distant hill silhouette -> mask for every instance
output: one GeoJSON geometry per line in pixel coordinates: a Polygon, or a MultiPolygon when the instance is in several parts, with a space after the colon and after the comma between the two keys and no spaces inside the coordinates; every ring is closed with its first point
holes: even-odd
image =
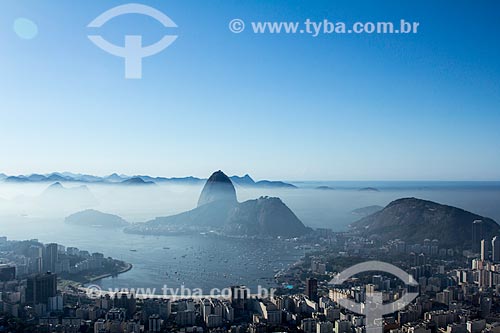
{"type": "Polygon", "coordinates": [[[152,181],[146,181],[139,177],[132,177],[134,178],[127,179],[120,182],[120,184],[124,185],[137,186],[151,185],[155,185],[156,184],[152,181]]]}
{"type": "Polygon", "coordinates": [[[326,190],[324,191],[332,190],[336,190],[332,187],[328,186],[319,186],[315,187],[315,189],[320,190],[326,190]]]}
{"type": "Polygon", "coordinates": [[[233,184],[241,186],[253,186],[255,185],[255,181],[247,174],[245,174],[245,175],[241,177],[239,176],[231,176],[230,178],[233,183],[233,184]]]}
{"type": "Polygon", "coordinates": [[[129,179],[130,177],[125,176],[121,176],[116,173],[114,173],[106,177],[104,177],[104,180],[111,182],[123,182],[125,180],[129,179]]]}
{"type": "Polygon", "coordinates": [[[18,176],[17,176],[9,176],[5,178],[4,181],[8,183],[26,183],[31,181],[26,177],[18,176]]]}
{"type": "Polygon", "coordinates": [[[364,217],[372,214],[382,210],[384,207],[376,205],[371,205],[373,206],[368,206],[359,208],[352,210],[352,214],[364,217]]]}
{"type": "Polygon", "coordinates": [[[59,182],[55,182],[46,188],[35,200],[40,205],[64,205],[68,207],[77,206],[81,208],[91,207],[99,202],[98,201],[86,185],[82,185],[74,187],[66,187],[59,182]]]}
{"type": "Polygon", "coordinates": [[[59,182],[54,182],[54,183],[47,187],[42,194],[42,195],[45,194],[56,193],[59,191],[63,191],[67,189],[59,182]]]}
{"type": "Polygon", "coordinates": [[[380,190],[376,188],[372,187],[367,187],[363,188],[360,188],[359,191],[366,192],[380,192],[380,190]]]}
{"type": "Polygon", "coordinates": [[[122,227],[128,225],[128,222],[122,218],[116,215],[104,213],[93,209],[90,209],[75,213],[65,218],[65,222],[69,224],[75,225],[100,227],[109,228],[118,227],[122,227]]]}
{"type": "Polygon", "coordinates": [[[407,242],[420,243],[425,239],[438,239],[441,245],[449,247],[456,247],[471,248],[471,241],[472,223],[476,220],[483,220],[484,224],[483,230],[486,239],[490,239],[495,235],[499,235],[500,227],[494,220],[471,213],[462,209],[415,198],[404,198],[393,201],[383,209],[352,224],[351,227],[367,237],[377,237],[385,241],[398,238],[407,242]]]}
{"type": "Polygon", "coordinates": [[[235,176],[230,177],[231,181],[236,185],[243,187],[250,187],[271,188],[297,188],[296,186],[291,184],[280,181],[275,181],[263,180],[255,182],[248,174],[241,177],[235,176]]]}
{"type": "Polygon", "coordinates": [[[294,185],[280,181],[274,181],[262,180],[255,183],[256,188],[257,187],[268,188],[283,188],[294,189],[298,187],[294,185]]]}

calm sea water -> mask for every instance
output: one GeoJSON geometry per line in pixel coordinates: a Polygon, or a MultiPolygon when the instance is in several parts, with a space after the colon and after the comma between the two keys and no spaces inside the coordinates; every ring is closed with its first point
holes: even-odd
{"type": "MultiPolygon", "coordinates": [[[[10,239],[29,239],[36,238],[43,242],[55,242],[67,246],[73,246],[94,252],[101,252],[108,256],[132,263],[133,269],[116,277],[105,278],[95,283],[106,290],[118,288],[156,288],[156,293],[162,293],[161,288],[165,285],[170,288],[200,288],[207,293],[213,288],[223,288],[237,284],[246,284],[253,292],[260,285],[266,287],[274,286],[273,276],[280,270],[295,262],[304,255],[303,250],[298,249],[294,243],[262,240],[227,238],[209,235],[175,236],[146,236],[127,234],[119,230],[113,231],[68,225],[61,221],[8,217],[15,227],[2,228],[1,234],[5,234],[10,239]]],[[[8,218],[2,218],[3,222],[8,218]]]]}
{"type": "MultiPolygon", "coordinates": [[[[5,235],[12,239],[24,239],[37,238],[43,242],[55,242],[68,246],[74,246],[93,252],[97,251],[133,264],[133,269],[117,277],[104,279],[99,282],[103,288],[160,288],[164,285],[174,288],[184,285],[188,288],[200,288],[207,290],[214,288],[222,288],[235,284],[245,284],[253,289],[258,285],[269,286],[275,273],[299,259],[304,253],[293,244],[281,242],[244,239],[232,239],[201,235],[160,237],[125,234],[120,230],[112,231],[65,225],[62,217],[36,217],[31,215],[11,214],[4,216],[0,213],[0,235],[5,235]]],[[[326,227],[338,231],[344,230],[348,224],[360,218],[350,212],[355,209],[371,205],[385,206],[393,200],[404,197],[417,197],[459,207],[500,221],[500,182],[302,182],[296,184],[303,188],[296,190],[253,190],[237,188],[239,201],[255,198],[261,195],[279,196],[306,225],[313,227],[326,227]],[[336,190],[318,190],[313,188],[322,185],[332,186],[336,190]],[[376,187],[380,192],[358,191],[364,187],[376,187]]],[[[182,204],[175,207],[173,198],[147,206],[150,200],[136,202],[118,201],[115,196],[108,202],[103,194],[98,209],[121,215],[131,221],[148,219],[152,216],[162,216],[181,211],[194,206],[200,189],[182,192],[182,204]]],[[[155,195],[163,195],[158,188],[155,195]]]]}

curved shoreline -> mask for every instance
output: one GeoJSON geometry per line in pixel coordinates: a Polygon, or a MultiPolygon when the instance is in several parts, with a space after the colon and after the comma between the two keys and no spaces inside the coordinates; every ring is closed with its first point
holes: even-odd
{"type": "Polygon", "coordinates": [[[117,275],[122,274],[129,271],[133,268],[133,265],[129,263],[127,263],[125,268],[115,273],[111,273],[105,274],[89,279],[89,282],[95,282],[95,281],[110,277],[117,275]]]}
{"type": "Polygon", "coordinates": [[[80,287],[81,285],[82,287],[86,284],[94,282],[100,280],[117,275],[122,274],[129,271],[133,268],[133,265],[129,263],[126,263],[126,267],[121,270],[115,273],[111,273],[103,274],[99,276],[88,279],[87,280],[86,282],[80,283],[80,287]]]}

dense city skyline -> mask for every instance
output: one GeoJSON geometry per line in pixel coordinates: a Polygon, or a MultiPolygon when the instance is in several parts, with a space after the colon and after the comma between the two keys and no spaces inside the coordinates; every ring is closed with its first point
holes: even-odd
{"type": "Polygon", "coordinates": [[[132,3],[122,0],[5,0],[0,13],[0,248],[0,332],[47,333],[500,333],[500,28],[500,1],[366,0],[138,0],[132,3]]]}

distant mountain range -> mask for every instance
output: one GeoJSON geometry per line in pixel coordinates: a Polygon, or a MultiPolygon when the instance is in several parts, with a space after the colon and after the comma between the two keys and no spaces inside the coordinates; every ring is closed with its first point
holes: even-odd
{"type": "MultiPolygon", "coordinates": [[[[179,178],[153,177],[145,175],[140,175],[130,176],[114,173],[108,176],[101,177],[85,174],[78,174],[67,172],[58,173],[58,172],[47,174],[38,174],[11,176],[0,174],[0,182],[11,183],[27,183],[50,182],[70,182],[93,183],[131,185],[152,185],[156,183],[176,184],[181,185],[200,185],[204,183],[206,179],[197,178],[192,176],[179,178]]],[[[236,186],[245,187],[278,188],[286,188],[293,189],[297,186],[280,181],[271,181],[267,180],[255,181],[247,174],[241,177],[237,176],[229,177],[236,186]]]]}
{"type": "Polygon", "coordinates": [[[485,239],[490,240],[494,236],[500,234],[500,227],[494,220],[454,207],[415,198],[404,198],[393,201],[384,208],[351,224],[352,229],[367,237],[376,238],[385,241],[399,239],[411,243],[421,243],[426,239],[438,239],[441,246],[451,247],[472,248],[472,223],[476,220],[484,221],[482,232],[485,239]]]}
{"type": "MultiPolygon", "coordinates": [[[[238,236],[295,237],[303,235],[310,231],[284,203],[278,198],[262,197],[240,203],[237,200],[236,191],[231,179],[219,170],[211,175],[205,184],[199,198],[197,208],[176,215],[165,217],[160,217],[145,223],[137,223],[125,229],[126,232],[144,234],[169,234],[181,231],[216,230],[227,235],[238,236]]],[[[237,178],[241,182],[250,182],[251,178],[247,176],[237,178]]]]}

